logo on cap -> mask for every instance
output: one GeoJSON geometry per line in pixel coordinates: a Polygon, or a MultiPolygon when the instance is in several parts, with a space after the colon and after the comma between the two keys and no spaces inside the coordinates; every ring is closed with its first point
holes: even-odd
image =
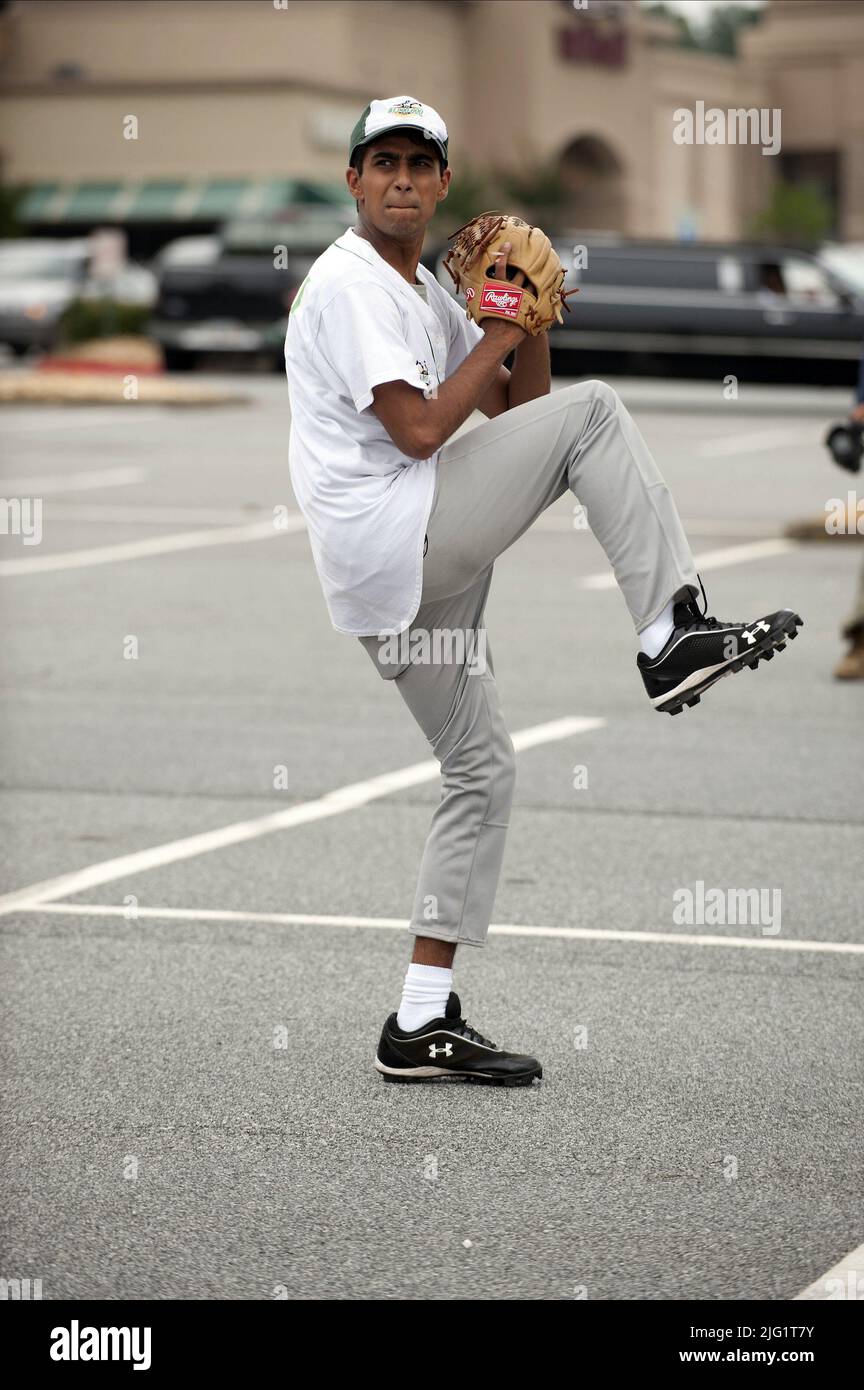
{"type": "Polygon", "coordinates": [[[388,113],[400,116],[422,116],[424,108],[420,102],[407,98],[399,102],[395,103],[388,109],[388,113]]]}

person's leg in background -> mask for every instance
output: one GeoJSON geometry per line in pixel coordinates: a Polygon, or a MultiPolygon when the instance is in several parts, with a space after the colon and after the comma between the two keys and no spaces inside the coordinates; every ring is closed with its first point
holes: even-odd
{"type": "Polygon", "coordinates": [[[856,599],[851,613],[842,630],[842,635],[849,641],[850,646],[835,669],[834,674],[837,679],[864,679],[864,567],[862,567],[856,599]]]}

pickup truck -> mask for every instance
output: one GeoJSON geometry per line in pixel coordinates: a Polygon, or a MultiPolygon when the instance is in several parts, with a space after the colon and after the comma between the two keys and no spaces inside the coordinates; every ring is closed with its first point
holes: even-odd
{"type": "Polygon", "coordinates": [[[293,296],[315,260],[353,222],[353,215],[328,212],[291,221],[277,220],[229,223],[217,234],[179,239],[165,247],[154,264],[160,288],[149,331],[162,347],[167,368],[181,370],[194,367],[204,355],[228,357],[252,355],[279,371],[284,370],[283,349],[288,315],[293,296]]]}

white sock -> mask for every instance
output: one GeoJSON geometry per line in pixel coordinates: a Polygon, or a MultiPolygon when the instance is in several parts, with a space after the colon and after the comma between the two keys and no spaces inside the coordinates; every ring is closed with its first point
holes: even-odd
{"type": "Polygon", "coordinates": [[[408,967],[404,982],[402,999],[397,1016],[398,1027],[406,1032],[411,1032],[432,1020],[444,1015],[453,982],[453,969],[412,963],[408,967]]]}
{"type": "Polygon", "coordinates": [[[674,600],[670,600],[660,615],[646,628],[638,634],[641,650],[652,658],[658,655],[669,639],[672,634],[674,626],[673,620],[674,600]]]}

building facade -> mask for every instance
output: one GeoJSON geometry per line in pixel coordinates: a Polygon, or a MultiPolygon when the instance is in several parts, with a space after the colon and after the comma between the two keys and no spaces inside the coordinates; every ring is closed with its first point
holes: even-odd
{"type": "Polygon", "coordinates": [[[297,178],[344,189],[348,133],[372,96],[411,92],[439,109],[448,123],[453,177],[493,168],[548,169],[563,193],[556,231],[604,230],[643,236],[731,239],[746,235],[753,214],[766,205],[774,179],[816,182],[833,203],[836,236],[864,240],[864,5],[855,0],[772,0],[760,24],[745,33],[737,60],[680,48],[670,22],[650,16],[632,0],[207,0],[12,0],[0,10],[0,153],[4,181],[28,185],[27,224],[48,229],[156,216],[188,226],[239,213],[265,212],[297,178]],[[781,111],[782,139],[776,152],[763,153],[764,144],[681,140],[681,110],[697,115],[701,112],[781,111]]]}

